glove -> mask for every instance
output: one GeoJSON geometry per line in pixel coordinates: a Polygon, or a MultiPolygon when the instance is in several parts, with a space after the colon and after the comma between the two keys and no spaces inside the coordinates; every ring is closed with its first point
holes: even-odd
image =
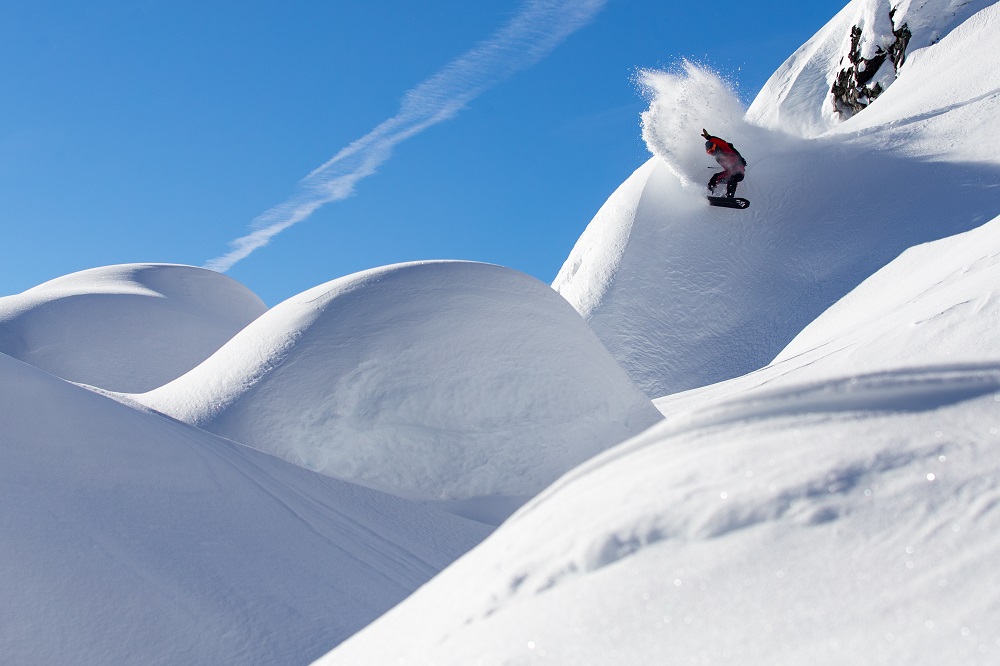
{"type": "Polygon", "coordinates": [[[712,137],[707,131],[706,129],[703,129],[702,135],[705,139],[709,139],[709,141],[712,137]]]}

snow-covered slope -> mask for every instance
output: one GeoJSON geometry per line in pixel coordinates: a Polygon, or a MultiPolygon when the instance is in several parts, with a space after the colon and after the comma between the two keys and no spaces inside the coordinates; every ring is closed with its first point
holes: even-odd
{"type": "Polygon", "coordinates": [[[997,292],[1000,281],[1000,217],[977,229],[910,249],[867,280],[809,325],[766,367],[730,381],[661,398],[655,402],[664,413],[683,412],[694,407],[728,400],[759,388],[785,388],[792,382],[804,383],[839,382],[863,375],[890,372],[919,372],[928,367],[961,371],[1000,362],[1000,338],[996,333],[1000,320],[1000,299],[997,292]]]}
{"type": "Polygon", "coordinates": [[[659,414],[619,367],[574,310],[546,285],[511,269],[467,262],[426,262],[370,270],[317,287],[272,308],[199,367],[170,384],[135,399],[170,416],[317,471],[415,499],[447,501],[454,511],[496,521],[573,466],[641,431],[659,419],[659,414]]]}
{"type": "Polygon", "coordinates": [[[543,662],[580,664],[685,663],[793,664],[991,664],[1000,656],[998,573],[1000,510],[997,401],[1000,373],[996,364],[977,368],[879,375],[744,399],[662,425],[571,473],[507,522],[482,545],[320,663],[503,664],[543,662]]]}
{"type": "MultiPolygon", "coordinates": [[[[841,124],[845,117],[836,110],[831,89],[840,71],[851,67],[851,28],[859,28],[858,56],[869,62],[859,67],[874,67],[875,71],[868,71],[868,88],[877,83],[885,90],[908,78],[911,86],[922,78],[912,73],[914,58],[926,57],[926,47],[936,44],[973,15],[994,4],[996,0],[853,0],[812,38],[792,55],[771,77],[748,110],[747,119],[753,124],[806,137],[817,136],[841,124]],[[904,25],[909,34],[903,57],[897,68],[891,58],[879,59],[879,51],[887,54],[904,25]]],[[[988,28],[977,27],[973,50],[949,49],[950,54],[957,58],[956,67],[940,69],[947,80],[982,75],[982,70],[991,68],[991,59],[978,59],[974,50],[990,47],[994,40],[988,28]]],[[[946,104],[964,100],[945,95],[938,88],[931,96],[946,104]]],[[[875,104],[884,109],[894,107],[876,99],[875,104]]],[[[899,108],[889,112],[899,119],[899,108]]]]}
{"type": "MultiPolygon", "coordinates": [[[[945,22],[968,14],[972,8],[985,4],[991,5],[973,15],[943,36],[932,30],[940,44],[911,52],[897,81],[866,110],[832,129],[830,134],[850,136],[863,143],[873,131],[900,153],[923,159],[958,163],[967,162],[998,165],[995,122],[1000,115],[1000,65],[989,54],[1000,26],[1000,5],[981,1],[964,3],[953,15],[946,15],[945,22]]],[[[984,177],[996,181],[996,170],[985,170],[984,177]]]]}
{"type": "Polygon", "coordinates": [[[481,525],[374,491],[330,479],[165,418],[137,411],[0,354],[0,482],[5,506],[0,515],[0,650],[4,664],[301,664],[315,658],[396,603],[487,533],[481,525]]]}
{"type": "Polygon", "coordinates": [[[836,364],[817,359],[810,363],[810,375],[819,379],[820,367],[824,374],[862,373],[910,365],[916,359],[925,364],[975,364],[987,359],[1000,359],[1000,217],[982,227],[954,237],[912,248],[874,275],[803,330],[775,360],[773,365],[808,354],[812,357],[836,355],[836,364]]]}
{"type": "MultiPolygon", "coordinates": [[[[805,139],[755,125],[740,118],[737,100],[714,75],[690,63],[674,73],[648,73],[645,80],[652,102],[644,117],[644,135],[655,156],[612,196],[573,249],[553,285],[578,309],[622,366],[648,395],[661,396],[745,374],[768,363],[806,325],[845,294],[908,247],[972,229],[1000,213],[1000,138],[984,128],[997,113],[1000,67],[987,59],[971,73],[956,67],[1000,32],[1000,6],[994,4],[972,15],[936,43],[909,55],[899,79],[869,107],[817,139],[805,139]],[[753,201],[746,211],[709,208],[701,198],[713,161],[703,153],[702,127],[733,142],[751,164],[740,192],[753,201]],[[963,135],[966,118],[980,116],[963,135]]],[[[832,67],[829,52],[801,52],[796,58],[811,56],[808,67],[832,67]]],[[[943,22],[946,26],[970,12],[974,2],[943,22]]]]}
{"type": "Polygon", "coordinates": [[[996,336],[1000,217],[981,229],[908,251],[805,330],[779,362],[747,376],[663,400],[668,421],[575,469],[518,512],[486,541],[385,616],[319,662],[324,664],[703,663],[778,664],[994,664],[1000,657],[1000,537],[1000,340],[996,336]]]}
{"type": "Polygon", "coordinates": [[[187,265],[131,264],[91,269],[55,279],[19,294],[0,298],[0,352],[67,379],[117,391],[146,391],[176,378],[208,357],[243,327],[267,310],[262,301],[244,286],[221,274],[187,265]]]}

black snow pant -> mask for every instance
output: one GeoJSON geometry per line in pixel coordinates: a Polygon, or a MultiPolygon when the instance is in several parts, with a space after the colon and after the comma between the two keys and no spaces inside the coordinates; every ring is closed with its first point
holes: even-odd
{"type": "Polygon", "coordinates": [[[731,173],[727,171],[723,171],[713,175],[708,184],[708,189],[714,194],[716,186],[723,180],[726,182],[726,196],[730,198],[734,197],[738,183],[744,179],[744,173],[731,173]]]}

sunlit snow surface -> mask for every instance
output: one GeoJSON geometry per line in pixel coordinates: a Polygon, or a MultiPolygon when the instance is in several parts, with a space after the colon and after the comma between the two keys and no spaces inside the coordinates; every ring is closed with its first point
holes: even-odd
{"type": "MultiPolygon", "coordinates": [[[[995,0],[853,0],[812,38],[792,55],[770,78],[747,112],[747,120],[753,124],[800,136],[815,137],[837,127],[839,119],[829,98],[829,91],[837,72],[848,65],[851,28],[857,26],[862,29],[860,52],[862,58],[872,58],[879,47],[884,48],[895,40],[892,31],[906,24],[912,35],[907,50],[906,61],[897,76],[879,77],[889,90],[908,79],[911,84],[921,77],[911,73],[913,60],[947,54],[956,60],[953,67],[940,69],[938,74],[945,73],[930,90],[911,90],[910,101],[931,100],[940,95],[940,106],[967,100],[948,96],[949,82],[987,75],[984,90],[988,90],[992,76],[988,71],[997,67],[991,58],[979,58],[974,54],[991,43],[990,28],[977,24],[982,20],[991,20],[986,13],[975,18],[963,28],[963,24],[982,10],[992,6],[995,0]],[[945,39],[956,41],[963,39],[959,34],[971,30],[975,35],[974,43],[952,44],[943,49],[925,49],[945,39]]],[[[891,114],[896,120],[904,120],[907,116],[899,106],[876,100],[871,109],[893,107],[891,114]]],[[[869,109],[855,117],[862,123],[873,117],[869,109]]]]}
{"type": "Polygon", "coordinates": [[[998,573],[1000,514],[1000,365],[928,368],[761,391],[685,413],[575,470],[507,522],[488,540],[394,610],[331,654],[327,663],[483,664],[534,663],[606,664],[610,663],[879,664],[993,663],[1000,651],[998,573]]]}
{"type": "Polygon", "coordinates": [[[219,273],[188,266],[149,264],[131,264],[90,269],[55,279],[20,294],[0,298],[0,351],[65,379],[117,391],[142,391],[152,389],[180,376],[210,356],[231,337],[266,310],[264,303],[245,286],[219,273]]]}

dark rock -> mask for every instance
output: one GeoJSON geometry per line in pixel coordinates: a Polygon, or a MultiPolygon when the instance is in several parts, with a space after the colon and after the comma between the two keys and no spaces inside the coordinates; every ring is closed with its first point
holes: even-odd
{"type": "Polygon", "coordinates": [[[852,26],[850,48],[847,58],[851,65],[838,72],[831,89],[834,107],[840,116],[846,120],[865,108],[885,90],[880,82],[868,86],[888,58],[897,72],[904,62],[908,43],[912,35],[905,22],[897,29],[894,22],[895,8],[890,13],[895,41],[886,49],[879,46],[872,58],[862,58],[860,45],[863,33],[859,25],[852,26]]]}

